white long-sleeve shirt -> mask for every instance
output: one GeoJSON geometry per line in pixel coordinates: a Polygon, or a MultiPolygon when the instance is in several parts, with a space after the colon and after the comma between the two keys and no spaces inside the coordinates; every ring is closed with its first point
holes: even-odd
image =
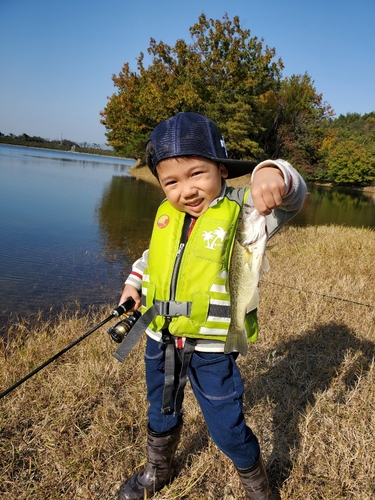
{"type": "MultiPolygon", "coordinates": [[[[285,224],[300,211],[306,196],[306,185],[303,179],[297,171],[285,160],[277,159],[279,160],[268,160],[257,165],[252,174],[252,180],[255,173],[260,169],[268,165],[271,161],[275,167],[280,169],[283,174],[286,189],[282,204],[279,208],[275,209],[266,217],[267,223],[268,238],[270,238],[285,224]]],[[[125,283],[134,286],[141,294],[143,273],[148,263],[148,248],[143,254],[143,256],[133,263],[132,270],[125,283]]],[[[197,351],[213,352],[224,352],[224,342],[211,340],[199,339],[196,348],[197,351]]],[[[146,333],[156,341],[161,341],[161,333],[146,329],[146,333]]],[[[219,197],[212,202],[211,206],[216,205],[224,195],[227,188],[226,184],[224,183],[223,189],[219,197]]],[[[253,206],[253,202],[250,194],[247,203],[253,206]]]]}

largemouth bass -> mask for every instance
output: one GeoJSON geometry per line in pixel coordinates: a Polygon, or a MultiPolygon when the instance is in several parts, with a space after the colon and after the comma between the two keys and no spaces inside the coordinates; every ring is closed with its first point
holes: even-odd
{"type": "Polygon", "coordinates": [[[224,350],[225,354],[236,351],[245,356],[248,348],[247,336],[244,323],[245,315],[256,308],[259,300],[258,291],[258,284],[262,270],[268,270],[268,262],[265,255],[267,240],[266,218],[260,214],[254,207],[244,204],[238,223],[231,258],[229,272],[229,290],[231,298],[231,318],[224,350]]]}

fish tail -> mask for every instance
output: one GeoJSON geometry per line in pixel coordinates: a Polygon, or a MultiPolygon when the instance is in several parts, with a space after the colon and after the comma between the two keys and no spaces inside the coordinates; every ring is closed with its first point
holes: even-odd
{"type": "Polygon", "coordinates": [[[227,335],[225,344],[224,349],[224,354],[228,354],[234,351],[238,351],[241,355],[245,356],[247,354],[248,346],[246,331],[245,329],[232,329],[230,328],[227,335]]]}

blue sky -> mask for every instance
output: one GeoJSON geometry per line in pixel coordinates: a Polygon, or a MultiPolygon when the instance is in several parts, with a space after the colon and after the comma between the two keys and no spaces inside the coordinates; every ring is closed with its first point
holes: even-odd
{"type": "Polygon", "coordinates": [[[133,0],[0,0],[0,132],[6,133],[37,135],[51,139],[67,138],[79,142],[105,143],[105,129],[99,122],[99,113],[106,105],[108,96],[115,92],[111,78],[112,74],[118,74],[125,61],[136,70],[136,56],[148,49],[150,37],[173,46],[178,38],[190,40],[189,29],[203,12],[209,17],[220,20],[226,11],[231,19],[238,14],[243,28],[251,29],[251,35],[264,39],[264,43],[276,49],[276,53],[285,63],[284,76],[308,73],[314,81],[316,89],[333,108],[337,115],[349,112],[367,113],[375,110],[375,39],[374,32],[375,0],[315,0],[311,1],[295,0],[133,0]]]}

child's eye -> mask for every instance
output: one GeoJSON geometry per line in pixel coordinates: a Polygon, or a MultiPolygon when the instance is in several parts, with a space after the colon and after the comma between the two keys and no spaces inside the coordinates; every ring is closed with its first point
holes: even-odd
{"type": "Polygon", "coordinates": [[[175,184],[177,182],[173,180],[172,180],[167,182],[166,181],[165,186],[170,186],[175,184]]]}

